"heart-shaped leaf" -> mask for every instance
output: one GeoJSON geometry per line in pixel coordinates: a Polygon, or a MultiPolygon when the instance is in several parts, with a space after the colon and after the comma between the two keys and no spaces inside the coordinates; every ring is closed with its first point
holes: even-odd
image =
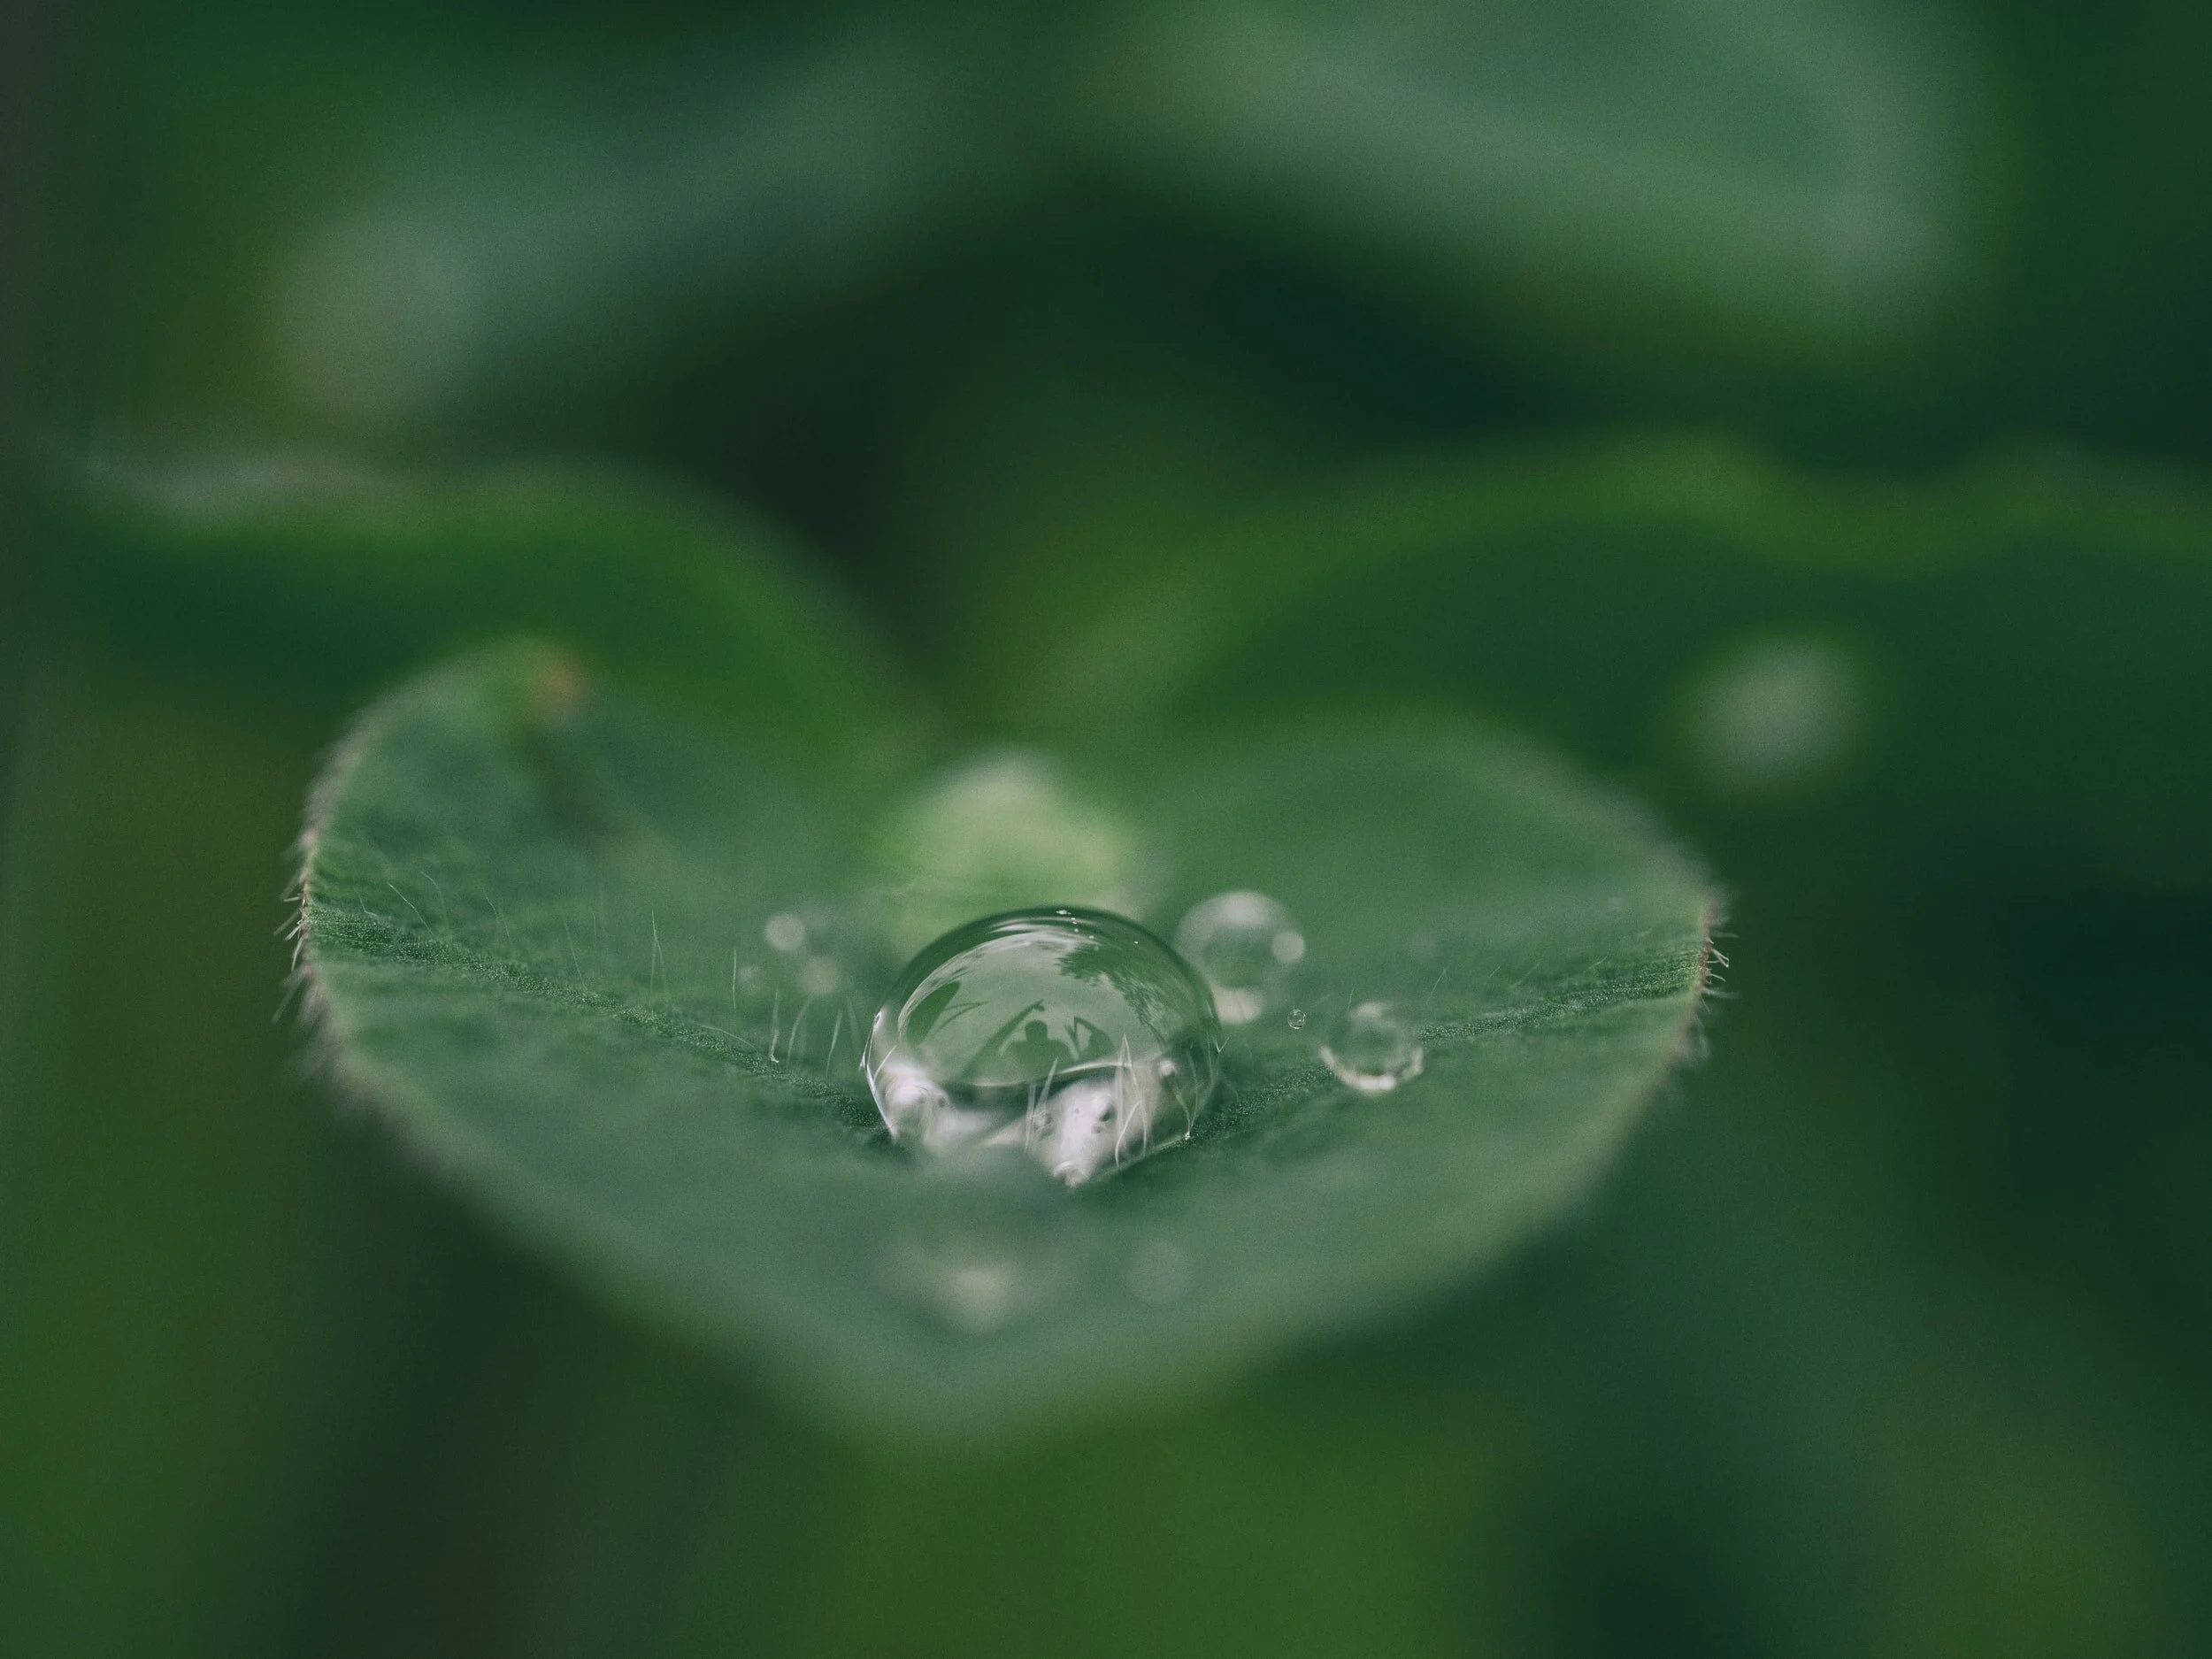
{"type": "Polygon", "coordinates": [[[702,739],[646,703],[588,686],[563,656],[520,647],[426,675],[376,706],[342,749],[316,796],[303,873],[303,961],[336,1073],[454,1178],[518,1225],[710,1340],[755,1357],[819,1408],[909,1434],[989,1435],[1171,1396],[1303,1336],[1365,1319],[1493,1260],[1587,1187],[1686,1042],[1705,977],[1712,902],[1704,883],[1637,818],[1515,746],[1430,715],[1317,718],[1151,744],[1061,767],[1007,757],[897,791],[810,780],[773,753],[702,739]],[[1210,895],[1257,888],[1289,909],[1305,944],[1279,1005],[1228,1031],[1218,1102],[1187,1144],[1070,1192],[1021,1161],[988,1168],[923,1163],[882,1132],[858,1064],[865,1025],[895,973],[919,904],[1095,899],[1053,882],[1107,879],[1160,932],[1210,895]],[[1386,1093],[1347,1087],[1317,1052],[1334,1019],[1373,1002],[1388,1002],[1424,1049],[1420,1073],[1386,1093]],[[1062,812],[1087,828],[1064,875],[1005,818],[1017,811],[1048,826],[1062,812]],[[974,851],[1009,833],[1019,854],[994,888],[974,851]]]}

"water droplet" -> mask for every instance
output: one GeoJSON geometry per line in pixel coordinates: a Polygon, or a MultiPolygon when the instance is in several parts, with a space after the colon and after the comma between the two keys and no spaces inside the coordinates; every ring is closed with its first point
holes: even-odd
{"type": "Polygon", "coordinates": [[[805,943],[808,931],[804,920],[795,913],[785,912],[772,917],[764,926],[764,939],[777,951],[788,955],[800,950],[805,943]]]}
{"type": "Polygon", "coordinates": [[[1365,1094],[1389,1092],[1420,1074],[1425,1064],[1425,1051],[1411,1025],[1386,1002],[1370,1001],[1353,1005],[1333,1028],[1327,1041],[1319,1047],[1319,1057],[1342,1083],[1365,1094]]]}
{"type": "Polygon", "coordinates": [[[1225,1025],[1246,1025],[1281,1002],[1290,969],[1304,957],[1307,943],[1289,910],[1266,894],[1236,889],[1217,895],[1190,909],[1177,928],[1176,945],[1211,986],[1217,1013],[1225,1025]]]}
{"type": "Polygon", "coordinates": [[[1072,1187],[1184,1137],[1213,1094],[1221,1036],[1202,984],[1187,963],[1141,926],[1104,911],[1042,907],[992,917],[955,930],[924,949],[908,966],[873,1023],[864,1066],[872,1094],[894,1140],[938,1156],[1016,1148],[1072,1187]]]}
{"type": "Polygon", "coordinates": [[[808,996],[826,997],[836,995],[843,987],[844,975],[836,961],[825,956],[805,957],[800,964],[797,976],[800,987],[808,996]]]}
{"type": "Polygon", "coordinates": [[[1179,1245],[1156,1239],[1141,1245],[1133,1256],[1125,1279],[1130,1293],[1140,1301],[1154,1306],[1170,1306],[1188,1295],[1193,1274],[1188,1255],[1179,1245]]]}
{"type": "Polygon", "coordinates": [[[1291,1030],[1303,1030],[1307,1023],[1307,1013],[1302,1009],[1293,1009],[1289,1014],[1287,1023],[1291,1030]]]}

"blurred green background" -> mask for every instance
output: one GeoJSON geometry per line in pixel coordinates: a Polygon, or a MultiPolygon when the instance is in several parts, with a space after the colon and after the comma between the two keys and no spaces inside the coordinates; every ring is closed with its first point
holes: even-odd
{"type": "Polygon", "coordinates": [[[0,1650],[12,1654],[2182,1654],[2212,1647],[2212,1065],[2202,1036],[2212,1000],[2212,13],[2181,0],[1189,0],[1179,5],[100,4],[18,3],[4,17],[6,488],[0,645],[0,1650]],[[1043,733],[1248,703],[1445,699],[1520,727],[1652,801],[1731,887],[1732,961],[1709,1044],[1587,1210],[1502,1276],[1399,1324],[1291,1359],[1217,1397],[964,1460],[849,1442],[505,1243],[314,1082],[280,1002],[288,854],[308,780],[350,710],[448,646],[523,626],[695,686],[717,547],[764,549],[853,622],[880,675],[969,731],[1043,733]],[[627,481],[573,519],[503,521],[495,481],[523,465],[627,481]]]}

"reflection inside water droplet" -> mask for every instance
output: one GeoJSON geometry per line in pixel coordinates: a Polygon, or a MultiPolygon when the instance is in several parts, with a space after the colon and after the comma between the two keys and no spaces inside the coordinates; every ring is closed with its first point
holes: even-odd
{"type": "Polygon", "coordinates": [[[1411,1025],[1386,1002],[1371,1001],[1354,1004],[1338,1022],[1318,1050],[1321,1060],[1342,1083],[1365,1094],[1391,1091],[1420,1074],[1425,1064],[1425,1051],[1411,1025]]]}
{"type": "Polygon", "coordinates": [[[1306,941],[1290,910],[1269,895],[1248,889],[1219,893],[1189,910],[1177,928],[1176,946],[1208,980],[1219,1018],[1226,1025],[1246,1025],[1281,1002],[1291,969],[1305,956],[1306,941]]]}
{"type": "Polygon", "coordinates": [[[1134,923],[1102,911],[1041,908],[992,917],[956,930],[923,949],[908,966],[872,1025],[864,1067],[872,1094],[894,1140],[938,1157],[1014,1148],[1072,1187],[1186,1137],[1214,1091],[1221,1036],[1204,987],[1190,967],[1158,939],[1134,923]]]}

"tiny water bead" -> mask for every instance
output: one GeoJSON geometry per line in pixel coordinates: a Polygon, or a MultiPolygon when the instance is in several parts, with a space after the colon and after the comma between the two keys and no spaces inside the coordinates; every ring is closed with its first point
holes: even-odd
{"type": "Polygon", "coordinates": [[[1041,907],[993,916],[956,929],[924,948],[906,968],[872,1025],[864,1069],[880,1116],[895,1141],[938,1158],[1010,1148],[1025,1154],[1065,1184],[1077,1186],[1187,1136],[1215,1091],[1222,1036],[1204,984],[1175,951],[1138,924],[1105,911],[1041,907]]]}
{"type": "Polygon", "coordinates": [[[849,1073],[864,1041],[866,1002],[855,1002],[854,987],[880,979],[884,968],[864,919],[818,896],[795,895],[764,919],[736,931],[718,972],[716,999],[723,1007],[710,1023],[754,1045],[774,1064],[814,1069],[826,1078],[834,1072],[849,1073]]]}
{"type": "Polygon", "coordinates": [[[1351,1005],[1317,1051],[1322,1061],[1343,1084],[1364,1094],[1389,1092],[1421,1074],[1426,1056],[1412,1025],[1386,1002],[1370,1001],[1351,1005]]]}
{"type": "Polygon", "coordinates": [[[1283,904],[1263,893],[1234,889],[1217,895],[1193,907],[1183,918],[1176,932],[1176,946],[1211,986],[1216,1010],[1225,1025],[1248,1024],[1280,1002],[1290,972],[1305,956],[1306,941],[1294,918],[1283,904]]]}

